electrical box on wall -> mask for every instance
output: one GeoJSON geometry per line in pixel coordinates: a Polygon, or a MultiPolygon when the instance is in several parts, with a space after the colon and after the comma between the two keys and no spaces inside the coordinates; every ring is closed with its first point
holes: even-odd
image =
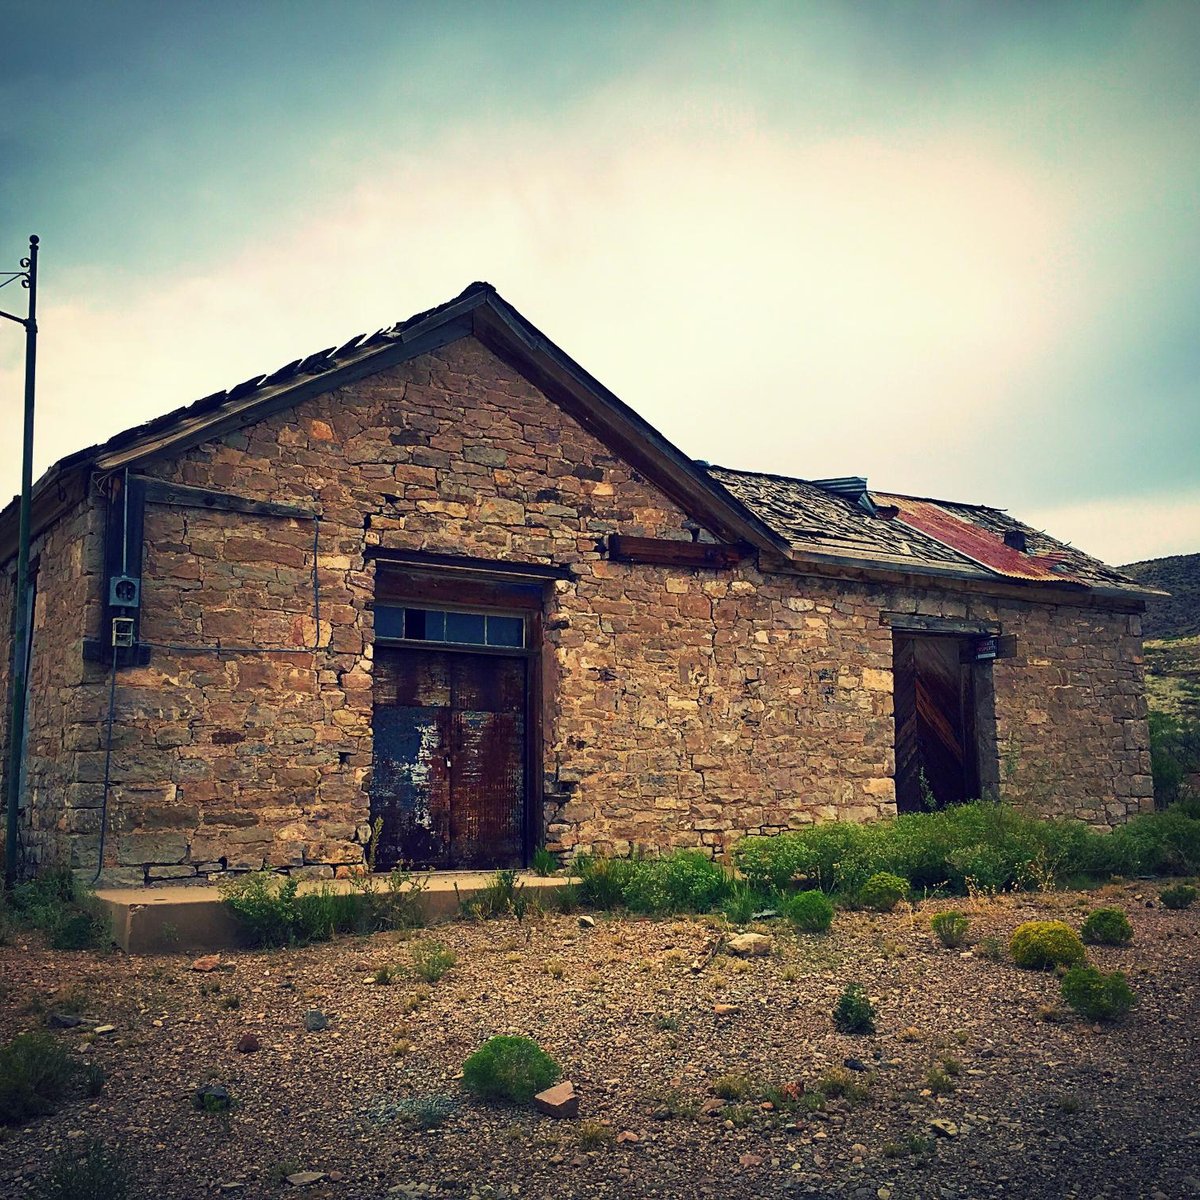
{"type": "Polygon", "coordinates": [[[109,583],[109,606],[117,608],[137,608],[140,604],[140,580],[136,577],[125,575],[118,575],[110,578],[109,583]]]}

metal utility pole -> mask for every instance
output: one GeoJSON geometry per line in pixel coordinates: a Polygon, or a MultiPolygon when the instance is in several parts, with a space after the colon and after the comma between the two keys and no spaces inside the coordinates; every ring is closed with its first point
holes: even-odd
{"type": "Polygon", "coordinates": [[[32,458],[33,453],[35,378],[37,338],[36,311],[39,237],[30,235],[29,255],[20,261],[21,271],[0,273],[0,287],[19,279],[28,293],[27,315],[23,318],[0,309],[0,316],[22,325],[26,333],[23,441],[16,586],[13,599],[15,620],[11,662],[10,725],[7,753],[7,797],[5,831],[5,886],[11,890],[17,880],[18,868],[17,837],[25,726],[29,630],[28,585],[31,527],[32,458]]]}

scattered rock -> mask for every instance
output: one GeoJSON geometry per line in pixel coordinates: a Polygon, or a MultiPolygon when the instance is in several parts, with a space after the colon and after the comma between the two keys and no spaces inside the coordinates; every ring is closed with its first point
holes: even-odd
{"type": "Polygon", "coordinates": [[[320,1009],[310,1009],[306,1011],[304,1018],[304,1026],[307,1032],[316,1032],[324,1030],[328,1027],[329,1022],[327,1017],[320,1009]]]}
{"type": "Polygon", "coordinates": [[[572,1082],[568,1080],[558,1084],[539,1093],[534,1098],[534,1103],[537,1110],[548,1116],[561,1119],[572,1119],[579,1116],[579,1098],[572,1082]]]}
{"type": "Polygon", "coordinates": [[[843,1066],[848,1069],[855,1072],[865,1072],[869,1069],[859,1058],[849,1057],[844,1059],[843,1066]]]}
{"type": "Polygon", "coordinates": [[[751,914],[751,919],[755,921],[776,919],[780,917],[780,912],[772,908],[768,908],[751,914]]]}
{"type": "Polygon", "coordinates": [[[247,1032],[242,1034],[237,1043],[236,1048],[238,1052],[245,1054],[253,1053],[261,1049],[261,1043],[258,1037],[252,1032],[247,1032]]]}
{"type": "Polygon", "coordinates": [[[709,1098],[703,1102],[699,1110],[700,1116],[711,1117],[718,1115],[726,1106],[726,1101],[718,1098],[709,1098]]]}
{"type": "Polygon", "coordinates": [[[727,1015],[734,1014],[740,1011],[740,1005],[733,1003],[716,1003],[713,1007],[713,1012],[718,1015],[727,1015]]]}
{"type": "Polygon", "coordinates": [[[595,918],[587,914],[579,916],[578,922],[580,929],[593,929],[596,924],[595,918]]]}
{"type": "Polygon", "coordinates": [[[768,956],[772,948],[772,938],[766,935],[755,933],[744,933],[730,939],[727,943],[727,949],[735,956],[748,958],[753,957],[768,956]]]}
{"type": "Polygon", "coordinates": [[[97,1036],[110,1036],[116,1032],[116,1026],[111,1024],[96,1025],[92,1032],[97,1036]]]}
{"type": "Polygon", "coordinates": [[[956,1123],[948,1119],[940,1118],[930,1121],[930,1127],[936,1136],[947,1138],[953,1138],[957,1137],[959,1133],[959,1129],[956,1123]]]}
{"type": "Polygon", "coordinates": [[[83,1019],[73,1014],[55,1012],[51,1012],[47,1019],[47,1023],[50,1028],[61,1029],[75,1028],[83,1024],[83,1019]]]}
{"type": "Polygon", "coordinates": [[[615,1140],[617,1144],[634,1144],[638,1143],[640,1139],[638,1134],[629,1130],[624,1130],[617,1134],[615,1140]]]}
{"type": "Polygon", "coordinates": [[[747,1152],[740,1155],[738,1160],[740,1165],[744,1167],[750,1167],[761,1166],[764,1160],[762,1156],[751,1152],[747,1152]]]}
{"type": "Polygon", "coordinates": [[[324,1180],[326,1177],[325,1172],[311,1171],[296,1172],[286,1176],[286,1182],[293,1187],[304,1187],[324,1180]]]}
{"type": "Polygon", "coordinates": [[[221,959],[219,954],[212,954],[199,957],[192,962],[191,966],[191,970],[199,972],[208,973],[220,969],[221,965],[221,959]]]}

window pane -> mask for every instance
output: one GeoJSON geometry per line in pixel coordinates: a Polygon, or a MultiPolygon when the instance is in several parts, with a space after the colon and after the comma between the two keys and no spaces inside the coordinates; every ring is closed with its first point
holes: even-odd
{"type": "Polygon", "coordinates": [[[445,638],[446,642],[473,644],[485,644],[484,614],[448,612],[445,615],[445,638]]]}
{"type": "Polygon", "coordinates": [[[405,610],[401,607],[376,605],[374,612],[375,637],[380,638],[400,638],[404,636],[403,627],[405,610]]]}
{"type": "Polygon", "coordinates": [[[522,618],[518,617],[495,616],[489,615],[487,619],[487,644],[492,646],[520,648],[523,644],[523,632],[524,622],[522,618]]]}

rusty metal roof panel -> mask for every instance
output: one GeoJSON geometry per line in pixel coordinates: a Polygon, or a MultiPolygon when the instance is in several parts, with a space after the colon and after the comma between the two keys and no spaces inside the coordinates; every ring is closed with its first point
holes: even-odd
{"type": "Polygon", "coordinates": [[[877,492],[877,499],[898,509],[896,520],[931,537],[998,575],[1013,579],[1086,585],[1085,581],[1073,577],[1061,554],[1037,555],[1015,549],[1005,544],[1002,532],[995,532],[936,502],[877,492]]]}

